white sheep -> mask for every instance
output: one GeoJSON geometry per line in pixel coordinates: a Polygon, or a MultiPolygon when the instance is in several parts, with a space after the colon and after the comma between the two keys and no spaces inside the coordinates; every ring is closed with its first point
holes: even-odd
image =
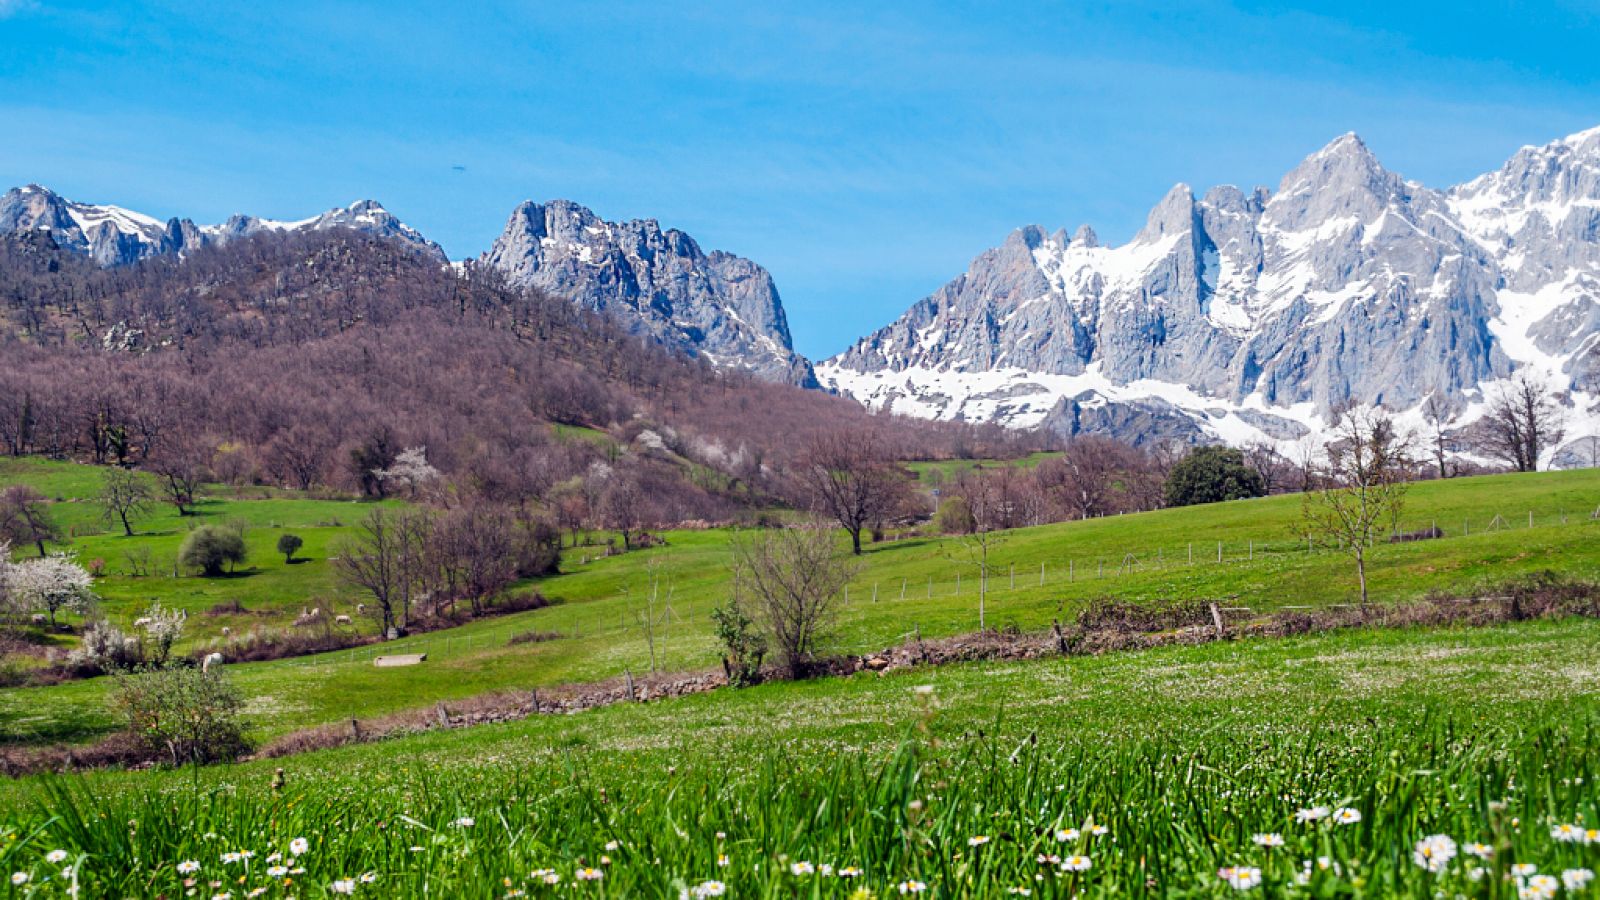
{"type": "Polygon", "coordinates": [[[148,617],[142,617],[137,619],[133,623],[134,627],[147,627],[152,620],[148,617]]]}
{"type": "Polygon", "coordinates": [[[221,628],[221,633],[224,637],[231,635],[231,628],[226,626],[221,628]]]}
{"type": "Polygon", "coordinates": [[[221,666],[224,662],[223,655],[217,652],[213,652],[204,657],[202,664],[202,671],[208,674],[213,666],[221,666]]]}
{"type": "Polygon", "coordinates": [[[351,620],[350,616],[341,614],[335,617],[335,623],[341,625],[347,625],[351,624],[351,620]]]}

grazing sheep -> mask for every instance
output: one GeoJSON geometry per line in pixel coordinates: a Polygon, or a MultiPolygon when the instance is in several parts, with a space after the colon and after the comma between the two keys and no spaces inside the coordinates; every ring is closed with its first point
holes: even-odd
{"type": "Polygon", "coordinates": [[[341,625],[347,625],[351,624],[351,620],[350,616],[341,614],[335,617],[335,623],[341,625]]]}
{"type": "Polygon", "coordinates": [[[231,628],[226,626],[221,628],[221,633],[224,637],[231,635],[231,628]]]}
{"type": "Polygon", "coordinates": [[[135,620],[132,624],[136,627],[146,627],[152,620],[148,617],[142,617],[135,620]]]}
{"type": "Polygon", "coordinates": [[[224,662],[223,655],[217,652],[213,652],[204,657],[202,664],[202,672],[209,673],[213,666],[221,666],[224,662]]]}

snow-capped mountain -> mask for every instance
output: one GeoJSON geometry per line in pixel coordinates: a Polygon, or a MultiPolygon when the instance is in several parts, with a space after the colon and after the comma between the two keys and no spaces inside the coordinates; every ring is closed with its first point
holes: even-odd
{"type": "Polygon", "coordinates": [[[1600,392],[1600,128],[1539,147],[1522,149],[1498,171],[1446,191],[1435,190],[1386,170],[1355,134],[1340,137],[1287,173],[1276,190],[1217,187],[1200,197],[1180,183],[1154,208],[1141,232],[1121,247],[1102,246],[1087,226],[1071,237],[1028,225],[973,261],[967,271],[894,322],[816,368],[822,383],[870,405],[935,418],[997,421],[1020,427],[1043,425],[1066,433],[1107,432],[1133,439],[1293,440],[1323,428],[1331,408],[1350,400],[1412,414],[1434,393],[1447,402],[1459,428],[1482,414],[1486,393],[1515,371],[1530,367],[1567,393],[1569,438],[1597,431],[1600,392]]]}
{"type": "Polygon", "coordinates": [[[794,352],[783,307],[772,279],[764,268],[746,259],[719,251],[704,253],[690,235],[674,229],[664,229],[653,219],[608,223],[586,208],[563,199],[543,204],[524,202],[514,210],[504,230],[480,261],[501,271],[516,284],[535,286],[618,318],[636,331],[704,357],[716,364],[747,369],[765,378],[816,387],[810,363],[794,352]]]}
{"type": "Polygon", "coordinates": [[[102,266],[124,265],[149,257],[174,254],[183,255],[200,247],[264,231],[317,230],[342,227],[409,242],[443,261],[444,251],[374,201],[364,200],[300,221],[279,221],[236,215],[219,225],[199,226],[189,219],[170,219],[166,222],[120,207],[70,201],[39,185],[28,185],[0,194],[0,232],[34,229],[48,230],[59,246],[87,255],[102,266]]]}

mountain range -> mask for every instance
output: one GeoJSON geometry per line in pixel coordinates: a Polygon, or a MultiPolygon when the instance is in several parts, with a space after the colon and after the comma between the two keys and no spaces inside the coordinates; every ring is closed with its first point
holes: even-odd
{"type": "Polygon", "coordinates": [[[972,261],[967,270],[889,325],[816,367],[823,384],[875,407],[934,418],[996,421],[1019,427],[1045,426],[1063,433],[1108,432],[1136,440],[1268,440],[1281,445],[1326,427],[1330,411],[1347,401],[1381,405],[1417,422],[1430,395],[1444,401],[1453,427],[1463,428],[1482,415],[1488,398],[1511,373],[1528,369],[1563,395],[1569,436],[1592,433],[1600,389],[1600,136],[1600,127],[1539,147],[1524,147],[1495,172],[1441,191],[1389,172],[1355,134],[1341,136],[1297,165],[1274,189],[1219,186],[1201,195],[1179,183],[1152,209],[1143,228],[1126,244],[1105,247],[1087,225],[1072,234],[1027,225],[972,261]]]}
{"type": "MultiPolygon", "coordinates": [[[[771,380],[828,388],[874,408],[931,418],[1047,428],[1063,434],[1106,433],[1134,441],[1270,441],[1282,447],[1326,429],[1331,411],[1348,402],[1383,405],[1420,425],[1422,403],[1436,397],[1458,431],[1480,418],[1497,387],[1516,372],[1530,372],[1552,385],[1567,408],[1569,439],[1600,431],[1600,127],[1518,152],[1499,169],[1452,188],[1434,189],[1387,170],[1356,134],[1341,136],[1294,167],[1275,188],[1219,186],[1201,194],[1177,184],[1152,209],[1143,228],[1126,244],[1106,246],[1087,224],[1072,232],[1024,226],[906,314],[815,368],[793,349],[785,313],[770,273],[749,259],[700,248],[691,236],[650,219],[611,222],[568,200],[520,204],[490,249],[472,263],[615,317],[635,333],[771,380]]],[[[239,216],[205,227],[186,219],[160,220],[114,206],[77,203],[31,184],[0,195],[0,230],[47,229],[57,243],[110,267],[193,250],[260,232],[347,227],[403,241],[444,262],[443,250],[371,200],[294,222],[239,216]]]]}
{"type": "MultiPolygon", "coordinates": [[[[513,211],[504,232],[478,262],[500,270],[515,284],[538,287],[598,311],[613,314],[632,331],[702,357],[715,364],[748,370],[770,380],[818,387],[809,362],[793,351],[785,314],[770,273],[750,260],[718,251],[705,253],[689,235],[649,220],[608,223],[578,204],[558,200],[545,204],[523,203],[513,211]]],[[[445,251],[374,201],[364,200],[305,219],[287,222],[237,214],[221,224],[200,226],[188,219],[161,220],[120,207],[70,201],[39,185],[28,185],[0,194],[0,231],[41,230],[49,232],[57,245],[88,256],[102,266],[128,265],[151,257],[184,257],[200,248],[259,233],[346,228],[401,241],[445,264],[445,251]]]]}

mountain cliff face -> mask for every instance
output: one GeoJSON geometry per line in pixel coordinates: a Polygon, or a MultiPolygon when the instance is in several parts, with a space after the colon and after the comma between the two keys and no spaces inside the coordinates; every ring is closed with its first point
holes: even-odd
{"type": "Polygon", "coordinates": [[[662,229],[654,219],[607,223],[586,208],[562,199],[543,204],[525,202],[514,210],[504,230],[480,262],[500,270],[515,283],[538,287],[569,298],[588,308],[613,315],[633,329],[723,365],[748,369],[764,378],[817,387],[810,363],[793,351],[786,319],[774,282],[766,270],[747,259],[718,251],[705,254],[689,235],[674,229],[662,229]]]}
{"type": "Polygon", "coordinates": [[[1500,170],[1443,192],[1387,171],[1355,134],[1342,136],[1302,162],[1273,190],[1218,187],[1197,198],[1186,185],[1174,186],[1127,245],[1103,247],[1087,226],[1071,237],[1029,225],[974,260],[967,271],[894,322],[817,368],[822,383],[867,403],[925,416],[1112,433],[1135,440],[1202,439],[1292,441],[1325,425],[1330,410],[1347,401],[1376,404],[1420,418],[1419,405],[1432,394],[1447,402],[1459,428],[1482,414],[1486,393],[1514,371],[1531,368],[1567,394],[1570,436],[1587,432],[1600,392],[1600,128],[1519,153],[1500,170]]]}
{"type": "Polygon", "coordinates": [[[343,227],[409,242],[422,251],[444,262],[443,250],[372,200],[363,200],[305,220],[279,221],[236,215],[219,225],[199,226],[189,219],[171,219],[165,222],[121,207],[72,202],[39,185],[29,185],[0,194],[0,231],[47,230],[61,247],[84,254],[103,266],[126,265],[149,257],[186,254],[198,248],[265,231],[320,230],[343,227]]]}

